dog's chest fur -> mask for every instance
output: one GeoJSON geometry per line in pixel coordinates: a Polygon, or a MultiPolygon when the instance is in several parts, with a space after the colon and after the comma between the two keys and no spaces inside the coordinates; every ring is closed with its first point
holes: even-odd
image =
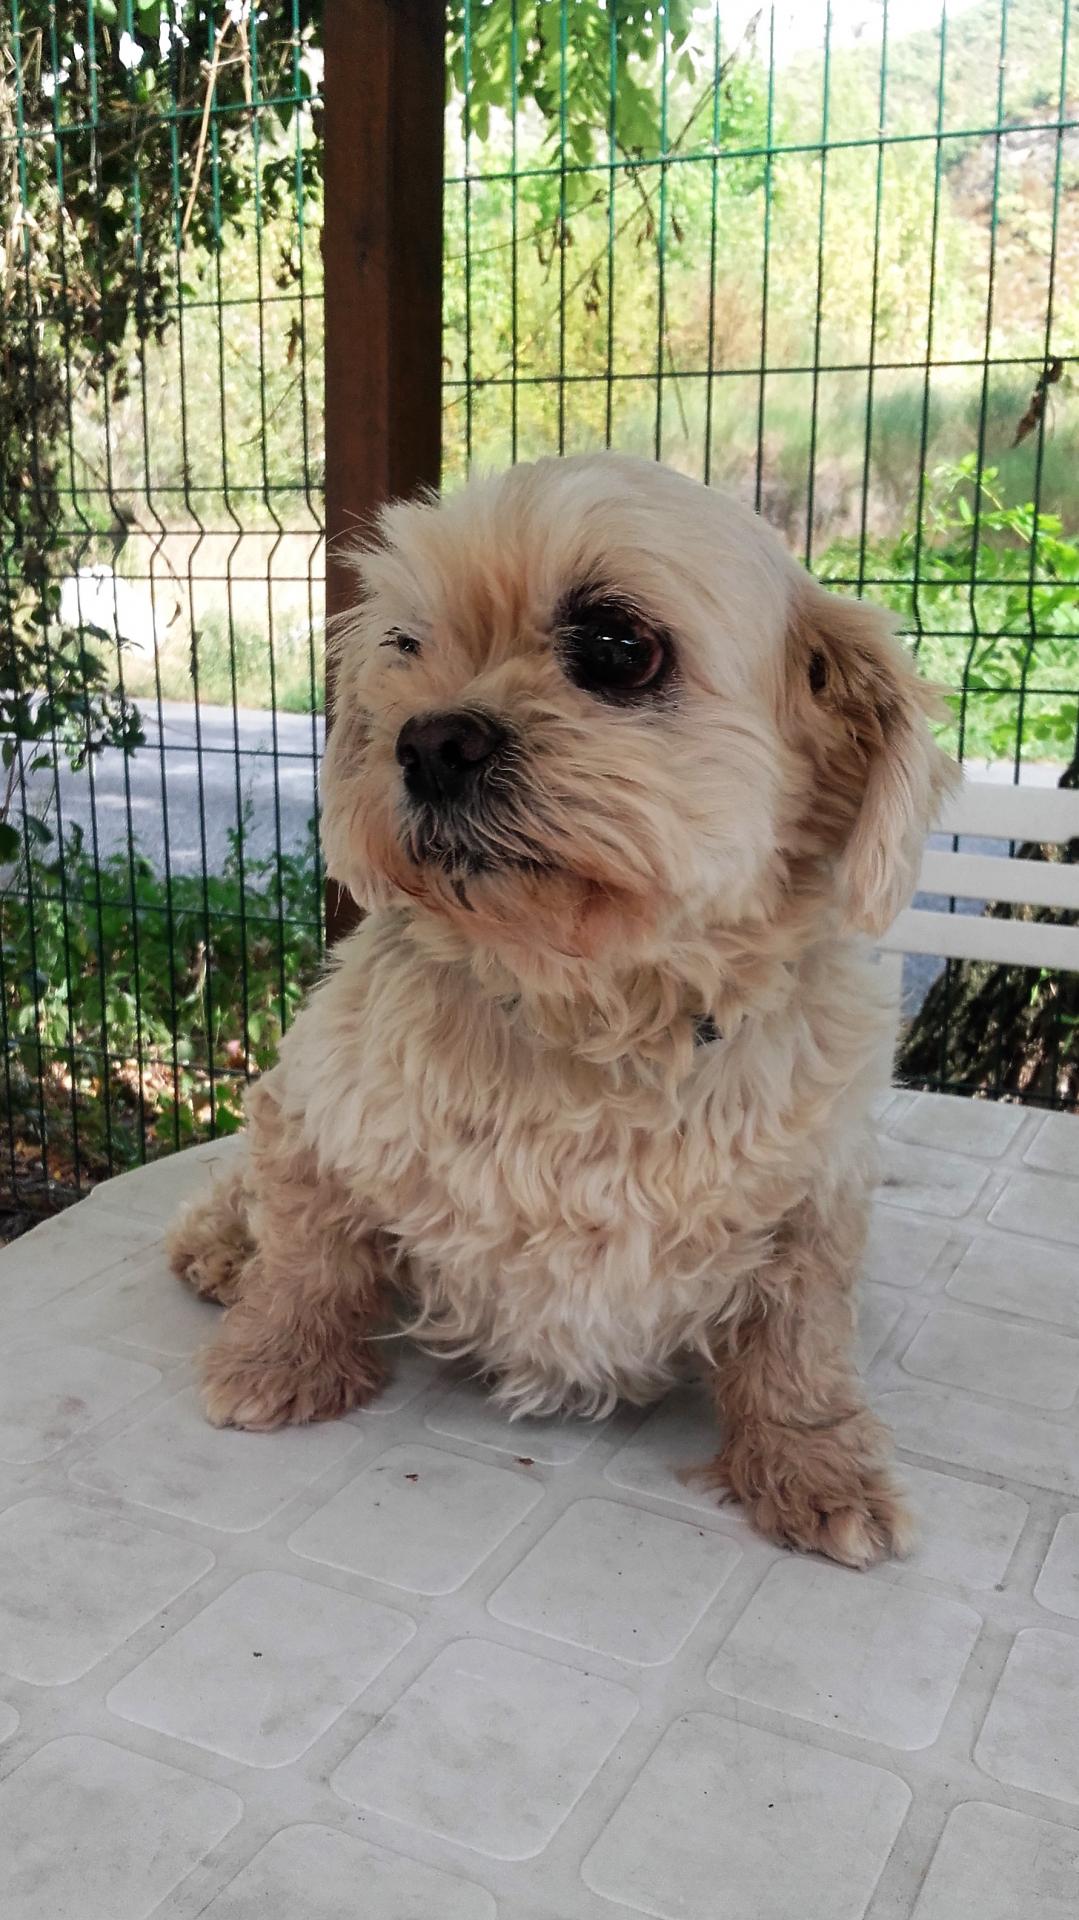
{"type": "Polygon", "coordinates": [[[665,1053],[599,1064],[537,1032],[460,970],[435,965],[403,935],[399,915],[368,921],[287,1038],[270,1084],[326,1168],[345,1180],[361,1206],[403,1249],[424,1340],[475,1359],[496,1377],[499,1396],[523,1412],[569,1405],[601,1411],[620,1395],[643,1400],[664,1388],[681,1353],[707,1347],[711,1329],[744,1305],[773,1229],[809,1189],[848,1180],[864,1146],[864,1113],[887,1057],[887,1013],[865,988],[865,961],[839,948],[808,970],[786,1012],[742,1020],[735,1032],[695,1045],[688,1015],[665,1053]]]}

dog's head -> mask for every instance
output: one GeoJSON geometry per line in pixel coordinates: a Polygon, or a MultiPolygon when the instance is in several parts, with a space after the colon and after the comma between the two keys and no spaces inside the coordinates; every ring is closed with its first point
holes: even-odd
{"type": "Polygon", "coordinates": [[[541,462],[473,483],[442,503],[394,504],[382,516],[379,542],[358,556],[361,604],[338,636],[335,718],[324,768],[325,845],[330,873],[364,906],[412,899],[521,971],[575,958],[599,968],[659,956],[675,937],[781,917],[798,873],[814,872],[822,899],[838,905],[848,923],[879,932],[906,898],[947,764],[929,740],[926,692],[879,611],[822,592],[757,517],[727,497],[646,461],[603,455],[541,462]]]}

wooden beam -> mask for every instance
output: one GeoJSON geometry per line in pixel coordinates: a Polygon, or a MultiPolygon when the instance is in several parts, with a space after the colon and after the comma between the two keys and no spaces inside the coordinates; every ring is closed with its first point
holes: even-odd
{"type": "MultiPolygon", "coordinates": [[[[350,604],[356,584],[341,558],[349,537],[362,533],[384,501],[439,482],[441,457],[442,188],[445,84],[443,0],[325,0],[324,286],[325,290],[326,608],[328,621],[350,604]]],[[[358,914],[350,898],[331,882],[326,892],[327,936],[331,943],[355,924],[358,914]]],[[[327,673],[327,726],[333,721],[332,672],[327,673]]]]}

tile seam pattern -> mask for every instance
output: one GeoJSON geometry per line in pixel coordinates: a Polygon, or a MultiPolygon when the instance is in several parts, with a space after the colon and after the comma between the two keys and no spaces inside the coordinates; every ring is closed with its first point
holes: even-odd
{"type": "MultiPolygon", "coordinates": [[[[917,1185],[882,1187],[865,1300],[870,1394],[897,1418],[900,1459],[922,1507],[923,1541],[911,1562],[856,1576],[775,1552],[678,1477],[714,1446],[706,1410],[690,1388],[652,1412],[620,1412],[571,1458],[546,1464],[481,1398],[421,1359],[408,1361],[399,1404],[269,1448],[256,1436],[214,1436],[185,1396],[212,1313],[175,1297],[157,1239],[175,1191],[207,1176],[232,1148],[198,1149],[140,1191],[136,1225],[120,1181],[61,1223],[0,1255],[0,1360],[29,1343],[12,1379],[61,1343],[101,1355],[101,1380],[140,1389],[40,1459],[0,1459],[0,1871],[13,1920],[98,1908],[112,1920],[242,1920],[295,1885],[310,1890],[310,1920],[338,1920],[361,1873],[377,1920],[439,1912],[447,1920],[711,1920],[755,1897],[760,1920],[948,1920],[997,1855],[1000,1914],[1062,1920],[1039,1859],[1079,1878],[1079,1727],[1059,1703],[1079,1689],[1079,1393],[1064,1402],[1079,1323],[1079,1118],[1071,1164],[1065,1128],[1024,1112],[1003,1150],[939,1154],[942,1135],[975,1139],[977,1106],[899,1093],[882,1116],[884,1160],[917,1185]],[[49,1257],[85,1236],[86,1278],[50,1292],[49,1257]],[[1027,1232],[1015,1204],[1051,1197],[1051,1234],[1027,1232]],[[45,1846],[52,1805],[85,1847],[45,1846]],[[989,1392],[966,1357],[964,1331],[984,1356],[989,1392]],[[365,1622],[387,1634],[381,1664],[364,1641],[365,1622]],[[147,1848],[107,1842],[119,1819],[147,1848]],[[813,1821],[829,1832],[828,1860],[812,1849],[813,1821]],[[115,1549],[94,1555],[95,1518],[115,1549]]],[[[20,1434],[50,1417],[27,1391],[20,1434]]]]}

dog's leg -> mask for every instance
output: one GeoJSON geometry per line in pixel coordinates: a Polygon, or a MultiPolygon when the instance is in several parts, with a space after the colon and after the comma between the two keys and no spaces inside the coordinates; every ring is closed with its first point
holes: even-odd
{"type": "Polygon", "coordinates": [[[242,1274],[253,1249],[243,1168],[232,1168],[220,1179],[183,1208],[166,1237],[166,1249],[173,1272],[201,1297],[229,1307],[238,1296],[242,1274]]]}
{"type": "Polygon", "coordinates": [[[253,1105],[248,1184],[253,1244],[219,1337],[203,1358],[204,1406],[211,1423],[260,1430],[334,1418],[376,1396],[386,1376],[381,1347],[370,1338],[384,1321],[388,1291],[386,1261],[377,1238],[343,1185],[318,1173],[312,1156],[284,1136],[279,1110],[264,1082],[253,1105]]]}
{"type": "Polygon", "coordinates": [[[913,1536],[910,1516],[889,1471],[891,1436],[865,1405],[854,1361],[852,1294],[864,1242],[865,1206],[854,1200],[839,1203],[829,1219],[808,1202],[785,1222],[772,1263],[759,1274],[752,1305],[716,1354],[716,1387],[725,1443],[707,1478],[741,1501],[752,1524],[769,1539],[858,1567],[908,1550],[913,1536]]]}

